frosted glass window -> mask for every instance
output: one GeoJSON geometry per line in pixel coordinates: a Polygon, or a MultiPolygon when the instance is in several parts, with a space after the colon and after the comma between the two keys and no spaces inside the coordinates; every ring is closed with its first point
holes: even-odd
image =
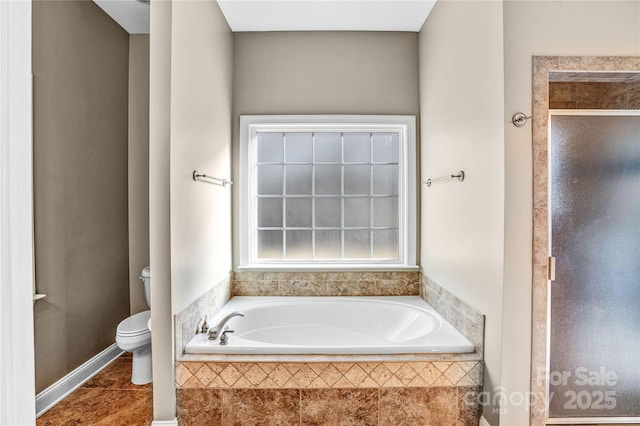
{"type": "Polygon", "coordinates": [[[270,132],[257,135],[259,149],[258,160],[257,224],[259,233],[258,255],[260,259],[312,260],[317,259],[337,259],[342,261],[352,259],[397,259],[399,255],[399,192],[398,133],[378,132],[270,132]]]}
{"type": "MultiPolygon", "coordinates": [[[[409,124],[385,123],[386,117],[377,117],[363,125],[357,121],[340,126],[322,124],[318,126],[294,123],[280,127],[270,123],[241,134],[241,175],[248,181],[240,180],[241,210],[245,227],[241,228],[248,245],[241,244],[241,265],[276,264],[292,265],[341,264],[414,264],[415,259],[405,260],[402,255],[411,251],[401,244],[416,237],[414,228],[408,238],[404,226],[413,223],[405,206],[415,206],[415,164],[402,165],[403,158],[415,158],[413,137],[409,143],[406,129],[409,124]],[[247,196],[250,202],[242,201],[247,196]]],[[[402,117],[402,123],[414,122],[402,117]]]]}

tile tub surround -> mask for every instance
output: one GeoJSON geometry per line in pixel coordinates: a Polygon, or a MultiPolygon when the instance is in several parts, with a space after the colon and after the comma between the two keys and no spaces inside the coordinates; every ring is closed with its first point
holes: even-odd
{"type": "Polygon", "coordinates": [[[181,389],[177,391],[179,425],[239,425],[243,424],[260,425],[347,425],[351,426],[368,425],[395,426],[400,425],[413,426],[434,425],[451,426],[478,426],[480,414],[477,404],[467,403],[477,395],[477,387],[432,387],[432,388],[341,389],[181,389]]]}
{"type": "Polygon", "coordinates": [[[253,420],[261,424],[289,424],[410,425],[436,424],[451,425],[477,425],[481,412],[477,403],[477,394],[482,388],[482,362],[477,359],[470,361],[347,362],[179,362],[176,371],[178,418],[181,425],[198,424],[239,424],[253,420]]]}
{"type": "Polygon", "coordinates": [[[179,361],[176,368],[176,387],[181,388],[238,388],[245,389],[330,388],[376,388],[399,387],[432,387],[481,386],[483,382],[482,369],[482,361],[477,359],[461,361],[407,361],[399,362],[377,361],[350,361],[308,362],[304,361],[282,362],[249,361],[245,362],[193,361],[179,361]]]}
{"type": "Polygon", "coordinates": [[[420,296],[428,303],[446,320],[451,324],[475,346],[478,353],[482,354],[484,345],[484,325],[485,317],[472,306],[458,298],[441,286],[421,273],[420,296]]]}
{"type": "Polygon", "coordinates": [[[233,295],[242,296],[384,296],[419,295],[420,275],[419,271],[398,272],[372,272],[233,272],[233,295]]]}
{"type": "MultiPolygon", "coordinates": [[[[483,387],[483,365],[479,350],[471,354],[412,354],[385,356],[375,355],[244,355],[199,355],[183,354],[181,346],[175,370],[179,424],[239,424],[254,421],[259,424],[321,424],[380,425],[413,424],[477,425],[481,414],[476,395],[483,387]]],[[[480,349],[482,345],[484,316],[417,272],[239,272],[233,273],[232,295],[287,296],[291,295],[316,296],[420,295],[432,303],[480,349]]],[[[182,329],[185,337],[193,335],[198,318],[193,317],[182,329]]],[[[190,315],[203,314],[203,309],[190,309],[190,315]]],[[[216,311],[210,306],[210,316],[216,311]]]]}
{"type": "Polygon", "coordinates": [[[459,299],[419,271],[401,272],[234,272],[230,277],[217,285],[178,314],[175,319],[176,341],[176,355],[179,360],[183,358],[185,345],[195,334],[197,326],[205,314],[211,319],[232,296],[392,296],[419,295],[469,340],[473,343],[479,353],[483,353],[484,333],[484,316],[467,303],[459,299]]]}
{"type": "Polygon", "coordinates": [[[198,326],[206,314],[210,319],[217,312],[227,303],[231,296],[232,276],[230,275],[217,284],[191,304],[175,316],[175,352],[178,357],[184,352],[184,346],[194,335],[198,326]]]}
{"type": "Polygon", "coordinates": [[[177,360],[184,358],[184,346],[195,335],[196,327],[205,315],[212,318],[232,296],[392,296],[419,295],[430,304],[449,322],[473,343],[479,353],[482,353],[484,333],[484,317],[468,304],[453,295],[418,271],[372,272],[255,272],[235,272],[214,287],[186,308],[175,317],[175,346],[177,360]]]}

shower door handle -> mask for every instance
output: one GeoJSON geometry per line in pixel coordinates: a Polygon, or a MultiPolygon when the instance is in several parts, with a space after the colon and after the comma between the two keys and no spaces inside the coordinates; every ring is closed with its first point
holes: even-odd
{"type": "Polygon", "coordinates": [[[556,277],[556,258],[552,256],[551,255],[548,259],[548,280],[553,281],[555,281],[556,277]]]}

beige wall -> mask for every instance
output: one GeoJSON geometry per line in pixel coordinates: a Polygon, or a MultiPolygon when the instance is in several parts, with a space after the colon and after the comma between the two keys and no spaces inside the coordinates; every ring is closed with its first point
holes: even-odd
{"type": "Polygon", "coordinates": [[[139,278],[142,269],[149,264],[149,35],[138,35],[130,34],[129,39],[129,116],[128,139],[128,177],[129,265],[130,310],[132,314],[149,309],[145,300],[143,283],[139,278]]]}
{"type": "MultiPolygon", "coordinates": [[[[532,141],[531,124],[516,129],[509,120],[516,111],[531,113],[532,97],[532,56],[579,56],[640,55],[640,1],[586,1],[506,1],[504,8],[505,76],[505,260],[503,327],[502,384],[508,394],[527,392],[529,388],[531,323],[532,199],[532,141]]],[[[527,424],[529,415],[526,406],[507,403],[502,405],[501,425],[527,424]]]]}
{"type": "MultiPolygon", "coordinates": [[[[256,33],[234,33],[233,129],[234,137],[234,179],[237,180],[239,115],[252,114],[380,114],[419,115],[418,86],[418,38],[416,33],[372,32],[256,32],[256,33]]],[[[234,260],[239,258],[238,245],[234,244],[234,260]]],[[[234,229],[234,242],[238,239],[237,220],[234,229]]],[[[238,212],[238,205],[234,201],[234,210],[238,212]]],[[[237,199],[237,187],[233,188],[237,199]]]]}
{"type": "Polygon", "coordinates": [[[36,284],[39,292],[48,296],[35,304],[36,392],[41,391],[110,345],[114,343],[117,324],[129,314],[127,211],[127,122],[128,34],[91,1],[35,1],[33,6],[34,140],[34,191],[36,284]]]}
{"type": "Polygon", "coordinates": [[[233,47],[232,34],[216,2],[183,1],[174,3],[173,14],[171,101],[171,246],[173,296],[172,303],[174,315],[230,275],[231,266],[231,188],[192,181],[193,169],[217,177],[230,179],[231,174],[231,139],[232,67],[233,47]]]}
{"type": "Polygon", "coordinates": [[[151,3],[150,74],[150,255],[152,274],[152,326],[153,330],[154,420],[171,420],[175,418],[175,398],[173,332],[172,314],[177,313],[227,278],[231,268],[231,189],[192,181],[191,173],[195,169],[217,176],[229,177],[231,168],[232,34],[216,2],[188,1],[167,1],[151,3]]]}
{"type": "MultiPolygon", "coordinates": [[[[485,390],[500,386],[502,321],[504,169],[502,2],[440,1],[435,6],[420,33],[420,81],[422,133],[421,169],[423,178],[441,176],[464,169],[467,179],[462,183],[454,181],[435,184],[429,188],[422,184],[421,266],[424,274],[459,298],[465,300],[486,316],[485,341],[485,390]]],[[[489,408],[485,408],[485,417],[496,419],[489,408]]]]}

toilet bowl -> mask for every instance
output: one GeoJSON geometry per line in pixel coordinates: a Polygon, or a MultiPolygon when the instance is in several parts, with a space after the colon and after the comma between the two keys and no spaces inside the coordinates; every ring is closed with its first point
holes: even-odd
{"type": "MultiPolygon", "coordinates": [[[[150,319],[151,311],[147,310],[128,317],[119,323],[116,334],[116,343],[120,349],[133,353],[131,382],[135,384],[140,385],[152,382],[151,332],[148,326],[150,319]]],[[[150,306],[149,290],[150,278],[150,271],[149,267],[145,267],[142,272],[140,277],[144,284],[145,296],[148,305],[150,306]]]]}

